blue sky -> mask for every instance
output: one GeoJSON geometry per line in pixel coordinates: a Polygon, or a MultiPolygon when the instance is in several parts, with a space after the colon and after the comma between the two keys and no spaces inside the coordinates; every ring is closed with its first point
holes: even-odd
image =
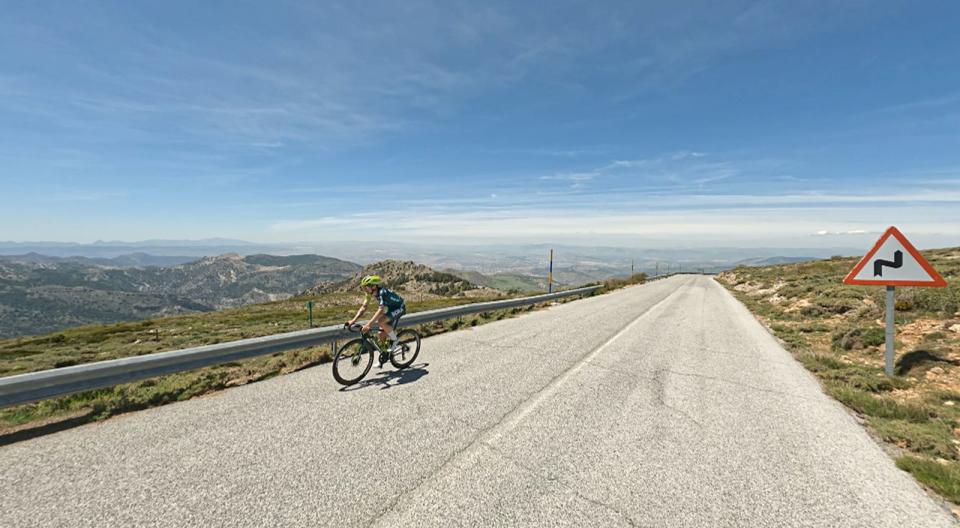
{"type": "Polygon", "coordinates": [[[906,2],[837,1],[569,2],[540,3],[429,1],[334,3],[295,1],[112,1],[34,2],[6,0],[0,11],[0,240],[90,241],[225,237],[264,242],[386,240],[434,243],[531,242],[637,246],[858,246],[870,243],[889,225],[897,225],[921,246],[960,245],[960,4],[954,1],[906,2]]]}

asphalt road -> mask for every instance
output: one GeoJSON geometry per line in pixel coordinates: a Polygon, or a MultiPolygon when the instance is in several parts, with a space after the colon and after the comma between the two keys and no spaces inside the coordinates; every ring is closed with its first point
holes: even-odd
{"type": "Polygon", "coordinates": [[[680,276],[425,340],[417,368],[399,373],[390,368],[372,371],[367,383],[341,392],[327,365],[186,402],[140,412],[0,448],[0,526],[170,526],[731,526],[918,527],[955,526],[949,513],[895,465],[841,406],[824,395],[815,380],[721,287],[708,277],[680,276]]]}

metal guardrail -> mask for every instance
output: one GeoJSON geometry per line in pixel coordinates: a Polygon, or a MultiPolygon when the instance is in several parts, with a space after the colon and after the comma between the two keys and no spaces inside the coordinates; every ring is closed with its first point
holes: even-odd
{"type": "Polygon", "coordinates": [[[686,271],[681,272],[672,272],[668,274],[666,273],[659,275],[649,276],[646,282],[651,282],[666,279],[678,275],[701,275],[710,276],[717,275],[717,272],[686,271]]]}
{"type": "Polygon", "coordinates": [[[671,277],[675,275],[675,273],[663,273],[665,274],[649,276],[646,281],[647,282],[652,282],[654,281],[666,279],[671,277]]]}
{"type": "MultiPolygon", "coordinates": [[[[178,372],[225,363],[278,352],[317,345],[348,337],[350,333],[338,325],[184,349],[47,370],[0,378],[0,408],[81,392],[178,372]]],[[[593,293],[602,286],[592,286],[583,288],[529,297],[464,305],[409,314],[402,319],[405,326],[416,325],[467,315],[534,304],[571,296],[593,293]]]]}

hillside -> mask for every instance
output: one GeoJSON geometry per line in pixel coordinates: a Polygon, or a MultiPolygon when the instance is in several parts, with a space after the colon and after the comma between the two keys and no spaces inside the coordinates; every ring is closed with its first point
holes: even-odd
{"type": "Polygon", "coordinates": [[[197,257],[175,256],[156,256],[140,252],[130,253],[108,258],[75,256],[67,257],[60,257],[47,255],[33,252],[20,255],[0,256],[0,259],[21,263],[48,264],[64,263],[68,262],[91,266],[98,266],[112,268],[129,268],[159,266],[175,266],[197,260],[197,257]]]}
{"type": "Polygon", "coordinates": [[[363,267],[348,279],[335,284],[320,284],[303,293],[309,295],[336,292],[358,292],[360,281],[365,275],[379,275],[387,287],[407,296],[413,295],[420,299],[457,296],[498,295],[500,292],[473,283],[450,273],[440,272],[426,266],[409,261],[386,260],[363,267]]]}
{"type": "Polygon", "coordinates": [[[158,268],[156,287],[148,282],[142,283],[141,290],[147,292],[171,290],[177,294],[200,302],[214,309],[220,309],[289,298],[313,283],[339,281],[359,269],[358,265],[332,258],[315,255],[304,255],[281,257],[266,255],[254,255],[243,257],[236,254],[227,254],[214,257],[207,257],[191,263],[169,268],[158,268]]]}
{"type": "Polygon", "coordinates": [[[883,375],[885,288],[845,286],[841,281],[859,259],[841,258],[812,262],[761,267],[740,267],[718,275],[718,280],[733,292],[822,383],[825,391],[861,416],[872,433],[898,452],[897,466],[913,473],[916,478],[956,503],[960,501],[960,247],[921,252],[948,282],[948,288],[896,288],[896,378],[883,375]]]}
{"type": "MultiPolygon", "coordinates": [[[[473,283],[482,286],[503,291],[535,292],[542,291],[546,291],[548,287],[546,276],[534,276],[517,273],[495,273],[487,275],[475,271],[457,270],[447,270],[447,272],[473,283]]],[[[554,282],[555,287],[564,285],[558,282],[554,282]]]]}
{"type": "Polygon", "coordinates": [[[231,254],[203,258],[189,263],[167,267],[121,267],[96,264],[90,259],[46,257],[34,254],[17,257],[0,257],[0,337],[39,334],[85,324],[120,322],[164,315],[208,311],[285,299],[317,283],[333,283],[352,276],[361,266],[346,261],[315,255],[280,257],[265,255],[240,256],[231,254]]]}
{"type": "Polygon", "coordinates": [[[813,261],[818,259],[811,257],[792,257],[775,256],[771,257],[758,257],[746,259],[738,261],[732,266],[725,267],[724,270],[734,267],[741,266],[770,266],[782,264],[789,264],[813,261]]]}

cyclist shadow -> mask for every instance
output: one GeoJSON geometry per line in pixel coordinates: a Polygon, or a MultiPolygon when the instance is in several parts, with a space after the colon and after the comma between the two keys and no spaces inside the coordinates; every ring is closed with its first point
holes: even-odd
{"type": "Polygon", "coordinates": [[[341,388],[341,392],[353,391],[369,387],[379,386],[381,390],[388,389],[394,386],[415,382],[430,372],[425,368],[430,365],[426,362],[412,365],[402,370],[398,370],[385,366],[384,369],[354,385],[341,388]]]}

